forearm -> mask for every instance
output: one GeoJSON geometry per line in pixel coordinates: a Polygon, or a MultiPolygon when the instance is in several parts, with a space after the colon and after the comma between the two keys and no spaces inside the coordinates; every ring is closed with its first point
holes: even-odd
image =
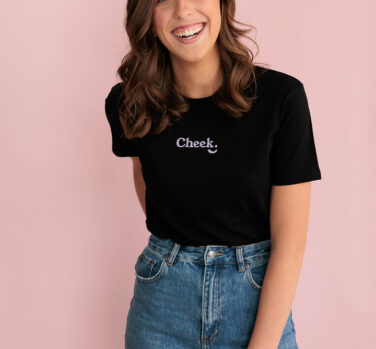
{"type": "Polygon", "coordinates": [[[248,349],[277,349],[279,343],[290,312],[295,294],[303,259],[304,249],[293,249],[285,247],[275,250],[272,249],[261,292],[258,310],[254,328],[248,349]]]}

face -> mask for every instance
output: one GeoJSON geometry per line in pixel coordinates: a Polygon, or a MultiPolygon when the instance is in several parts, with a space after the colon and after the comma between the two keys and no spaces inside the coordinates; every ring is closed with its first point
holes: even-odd
{"type": "MultiPolygon", "coordinates": [[[[220,0],[155,0],[155,7],[153,11],[153,33],[169,51],[172,59],[181,60],[187,62],[197,62],[205,58],[215,46],[220,29],[221,23],[221,19],[220,0]],[[183,42],[176,37],[173,32],[176,27],[197,24],[188,29],[196,31],[200,29],[203,22],[205,23],[203,28],[196,38],[188,42],[183,42]]],[[[180,35],[191,33],[181,28],[179,31],[180,35]]]]}

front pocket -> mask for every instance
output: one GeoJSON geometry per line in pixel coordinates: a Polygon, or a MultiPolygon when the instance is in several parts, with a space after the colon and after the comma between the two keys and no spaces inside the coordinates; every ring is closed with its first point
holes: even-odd
{"type": "Polygon", "coordinates": [[[269,260],[268,256],[265,258],[259,260],[246,263],[246,272],[248,280],[253,289],[260,291],[262,288],[263,283],[268,264],[269,260]]]}
{"type": "Polygon", "coordinates": [[[166,267],[166,260],[164,256],[154,253],[150,255],[146,254],[144,250],[140,255],[137,260],[134,268],[135,270],[136,279],[141,282],[150,283],[155,281],[162,277],[163,274],[166,267]]]}

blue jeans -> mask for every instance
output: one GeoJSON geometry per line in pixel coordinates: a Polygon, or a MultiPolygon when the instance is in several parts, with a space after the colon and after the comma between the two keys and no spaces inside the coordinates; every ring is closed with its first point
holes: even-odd
{"type": "MultiPolygon", "coordinates": [[[[136,276],[133,295],[128,313],[125,334],[125,349],[246,349],[251,338],[258,307],[260,293],[270,254],[271,241],[267,240],[252,244],[231,247],[223,245],[183,246],[171,240],[160,238],[151,233],[148,243],[139,256],[135,265],[136,276]]],[[[277,349],[298,349],[291,310],[277,349]]]]}

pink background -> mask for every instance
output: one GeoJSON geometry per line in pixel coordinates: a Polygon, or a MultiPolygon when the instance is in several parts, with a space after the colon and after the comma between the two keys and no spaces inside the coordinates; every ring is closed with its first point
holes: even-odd
{"type": "MultiPolygon", "coordinates": [[[[149,235],[145,225],[145,217],[134,190],[131,158],[116,158],[111,152],[110,130],[104,115],[104,97],[117,79],[115,71],[127,49],[127,40],[123,27],[124,1],[8,1],[1,11],[1,119],[1,226],[0,257],[1,279],[0,348],[59,349],[122,348],[126,317],[133,290],[134,264],[149,235]]],[[[374,215],[376,209],[375,72],[375,4],[370,0],[349,1],[297,0],[255,2],[243,0],[237,2],[237,18],[256,27],[260,52],[255,61],[268,63],[270,67],[296,76],[304,83],[309,100],[319,161],[323,179],[313,183],[308,245],[293,309],[298,343],[302,349],[366,349],[375,347],[376,300],[376,277],[375,262],[376,226],[374,215]]]]}

